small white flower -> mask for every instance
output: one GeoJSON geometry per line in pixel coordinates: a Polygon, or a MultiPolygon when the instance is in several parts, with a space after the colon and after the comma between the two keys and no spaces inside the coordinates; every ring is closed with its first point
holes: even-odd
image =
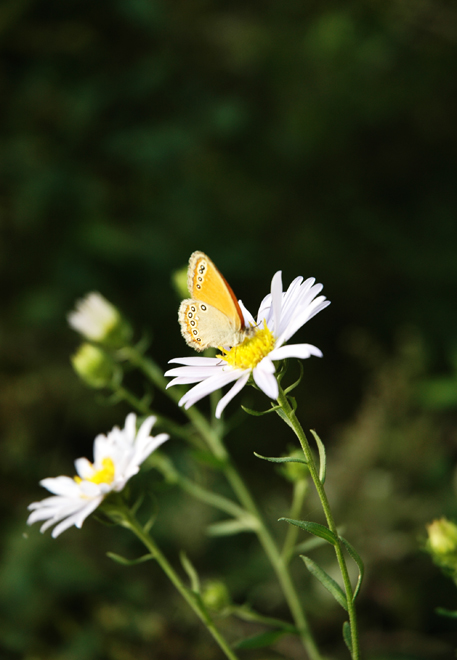
{"type": "Polygon", "coordinates": [[[123,321],[119,311],[107,300],[100,294],[96,292],[88,293],[83,299],[76,302],[76,309],[68,314],[67,318],[70,326],[75,330],[88,339],[97,342],[102,342],[115,330],[122,325],[123,321]]]}
{"type": "Polygon", "coordinates": [[[46,521],[41,527],[41,533],[58,522],[52,533],[54,538],[73,525],[80,528],[87,516],[95,510],[110,492],[122,490],[129,479],[139,471],[139,467],[150,454],[170,437],[163,433],[155,437],[149,435],[156,418],[150,415],[136,432],[136,414],[130,413],[126,419],[124,429],[115,426],[106,436],[101,434],[96,437],[94,443],[94,463],[89,462],[86,458],[80,458],[75,461],[77,476],[73,478],[66,476],[44,479],[39,483],[54,495],[41,501],[30,504],[28,509],[32,511],[27,521],[29,525],[39,521],[46,521]]]}
{"type": "Polygon", "coordinates": [[[231,400],[247,383],[251,374],[258,387],[270,398],[276,399],[278,395],[278,385],[275,375],[275,361],[291,357],[304,359],[313,355],[321,357],[323,353],[316,347],[309,344],[298,344],[284,345],[302,326],[316,314],[331,303],[322,296],[318,296],[323,287],[312,278],[303,281],[303,277],[298,277],[292,282],[287,291],[283,293],[281,272],[277,271],[272,280],[271,291],[261,302],[256,321],[239,300],[246,326],[256,327],[256,332],[241,343],[228,350],[222,349],[223,354],[215,358],[196,357],[176,358],[169,361],[183,366],[167,370],[165,376],[176,376],[167,386],[198,383],[183,396],[179,403],[187,409],[205,396],[229,383],[235,382],[231,389],[220,400],[216,409],[216,418],[220,417],[223,410],[231,400]]]}

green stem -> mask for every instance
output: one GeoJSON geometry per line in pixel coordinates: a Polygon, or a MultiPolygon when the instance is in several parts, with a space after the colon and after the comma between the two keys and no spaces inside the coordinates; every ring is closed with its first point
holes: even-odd
{"type": "Polygon", "coordinates": [[[225,655],[230,660],[238,660],[237,655],[233,652],[224,638],[218,630],[198,595],[186,587],[176,572],[162,553],[152,538],[144,529],[126,506],[122,511],[124,519],[123,525],[129,528],[145,546],[149,551],[178,591],[205,625],[216,642],[225,655]]]}
{"type": "Polygon", "coordinates": [[[338,532],[324,487],[320,479],[309,443],[305,433],[293,410],[286,395],[280,386],[279,389],[278,402],[299,440],[307,462],[310,474],[315,486],[322,505],[328,526],[335,536],[337,541],[334,547],[343,581],[346,594],[350,627],[351,627],[352,653],[351,653],[353,660],[359,660],[359,646],[356,613],[353,598],[353,592],[338,532]]]}
{"type": "MultiPolygon", "coordinates": [[[[223,462],[223,471],[235,494],[242,505],[257,521],[255,532],[275,572],[301,638],[310,660],[322,660],[301,603],[291,577],[287,565],[277,547],[248,489],[234,466],[218,432],[194,406],[182,411],[192,423],[215,456],[223,462]]],[[[158,366],[151,360],[140,353],[134,347],[130,347],[123,352],[131,362],[140,369],[153,384],[164,391],[169,398],[178,403],[181,396],[178,388],[166,389],[167,382],[158,366]]]]}
{"type": "MultiPolygon", "coordinates": [[[[303,503],[308,487],[307,479],[300,479],[294,483],[293,499],[288,517],[292,519],[297,519],[299,518],[303,503]]],[[[282,557],[285,563],[288,564],[292,557],[299,532],[299,528],[294,525],[288,525],[287,532],[282,551],[282,557]]]]}

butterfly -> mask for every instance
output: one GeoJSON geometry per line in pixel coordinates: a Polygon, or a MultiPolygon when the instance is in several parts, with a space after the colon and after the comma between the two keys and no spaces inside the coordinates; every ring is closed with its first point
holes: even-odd
{"type": "Polygon", "coordinates": [[[243,315],[239,304],[230,286],[210,258],[202,252],[196,251],[190,256],[187,276],[188,289],[192,297],[181,302],[178,315],[182,334],[188,345],[200,352],[209,347],[235,346],[240,343],[254,331],[250,328],[245,328],[243,315]]]}

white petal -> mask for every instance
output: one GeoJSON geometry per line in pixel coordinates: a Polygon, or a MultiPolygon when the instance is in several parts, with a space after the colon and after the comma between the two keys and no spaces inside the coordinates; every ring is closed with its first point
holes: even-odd
{"type": "Polygon", "coordinates": [[[265,296],[260,305],[257,317],[257,325],[259,325],[266,321],[268,326],[272,318],[271,299],[271,292],[265,296]]]}
{"type": "Polygon", "coordinates": [[[304,359],[308,358],[312,355],[322,357],[322,352],[315,346],[308,344],[293,344],[291,345],[285,345],[273,350],[269,355],[270,360],[281,360],[287,358],[294,357],[304,359]]]}
{"type": "Polygon", "coordinates": [[[220,362],[220,359],[216,358],[204,357],[185,357],[181,358],[174,358],[167,361],[170,363],[177,363],[182,365],[195,366],[211,366],[220,362]]]}
{"type": "Polygon", "coordinates": [[[253,370],[253,374],[254,380],[260,389],[268,396],[273,399],[277,399],[279,393],[277,380],[273,374],[268,372],[261,369],[260,365],[253,370]]]}
{"type": "Polygon", "coordinates": [[[281,316],[282,294],[282,278],[281,271],[279,271],[272,277],[271,289],[274,323],[274,333],[277,337],[279,333],[280,322],[281,316]]]}
{"type": "Polygon", "coordinates": [[[67,476],[61,476],[54,478],[46,478],[40,481],[40,485],[47,489],[50,492],[56,494],[54,495],[72,497],[78,494],[78,486],[74,480],[67,476]]]}
{"type": "Polygon", "coordinates": [[[244,325],[246,328],[253,327],[256,325],[255,319],[254,318],[244,305],[240,299],[238,302],[242,312],[244,320],[244,325]]]}
{"type": "MultiPolygon", "coordinates": [[[[103,498],[101,497],[97,500],[92,501],[81,510],[65,519],[53,529],[52,534],[53,539],[57,537],[64,531],[73,525],[78,526],[76,527],[81,528],[82,524],[87,517],[98,507],[101,502],[103,498]]],[[[44,531],[44,525],[41,530],[44,531]]]]}
{"type": "MultiPolygon", "coordinates": [[[[128,414],[125,421],[124,432],[124,438],[130,443],[128,444],[133,444],[136,436],[136,414],[132,412],[128,414]]],[[[115,429],[112,430],[115,431],[115,429]]]]}
{"type": "Polygon", "coordinates": [[[175,385],[184,385],[198,383],[208,378],[208,376],[202,376],[198,378],[183,377],[182,375],[182,377],[178,377],[173,379],[167,384],[166,389],[175,385]]]}
{"type": "Polygon", "coordinates": [[[217,371],[221,371],[226,366],[226,362],[218,359],[218,364],[210,366],[185,366],[173,368],[165,372],[165,376],[182,376],[196,378],[204,377],[208,377],[214,375],[217,371]]]}
{"type": "Polygon", "coordinates": [[[329,301],[325,301],[325,297],[322,296],[316,299],[297,314],[291,321],[281,336],[282,341],[287,341],[291,337],[313,316],[319,311],[320,311],[329,304],[329,301]]]}
{"type": "Polygon", "coordinates": [[[179,402],[179,405],[185,405],[186,409],[188,408],[205,396],[231,382],[238,379],[244,372],[237,369],[233,369],[209,378],[195,386],[184,395],[179,402]]]}
{"type": "MultiPolygon", "coordinates": [[[[76,472],[78,476],[82,479],[89,479],[93,476],[94,472],[94,468],[92,464],[87,458],[83,457],[76,459],[74,463],[76,472]]],[[[94,454],[96,453],[94,450],[94,454]]]]}
{"type": "Polygon", "coordinates": [[[250,375],[250,371],[248,369],[235,383],[232,387],[220,400],[217,405],[215,413],[215,417],[219,419],[223,411],[227,405],[234,397],[246,384],[248,380],[250,375]]]}
{"type": "Polygon", "coordinates": [[[157,418],[154,416],[148,416],[142,423],[137,433],[136,440],[136,444],[142,443],[148,438],[157,418]]]}

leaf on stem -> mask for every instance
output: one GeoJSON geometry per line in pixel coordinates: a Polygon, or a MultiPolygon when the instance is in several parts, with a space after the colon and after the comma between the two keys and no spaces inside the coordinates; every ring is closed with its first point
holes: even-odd
{"type": "Polygon", "coordinates": [[[209,526],[206,531],[209,536],[227,536],[236,534],[247,531],[252,532],[254,529],[254,525],[250,519],[246,518],[247,519],[230,519],[215,523],[209,526]]]}
{"type": "Polygon", "coordinates": [[[270,409],[262,411],[257,411],[246,407],[242,405],[241,404],[241,408],[248,414],[258,417],[277,411],[281,407],[278,405],[273,405],[270,409]]]}
{"type": "Polygon", "coordinates": [[[319,479],[323,485],[325,483],[326,473],[326,453],[324,445],[319,437],[315,431],[311,429],[310,431],[314,438],[318,447],[320,464],[319,465],[319,479]]]}
{"type": "Polygon", "coordinates": [[[334,546],[337,544],[337,538],[333,532],[325,526],[314,522],[308,521],[303,521],[291,519],[283,517],[278,520],[281,521],[285,521],[302,529],[314,535],[323,539],[329,543],[334,546]]]}
{"type": "Polygon", "coordinates": [[[304,555],[300,555],[310,573],[316,577],[342,607],[347,611],[348,608],[346,596],[340,586],[329,576],[327,572],[323,569],[311,559],[304,555]]]}
{"type": "Polygon", "coordinates": [[[354,601],[360,589],[364,575],[364,565],[362,560],[360,556],[351,544],[344,538],[340,536],[340,540],[344,545],[346,549],[351,557],[356,563],[359,569],[359,574],[355,590],[353,596],[352,600],[354,601]]]}
{"type": "Polygon", "coordinates": [[[283,630],[274,630],[258,634],[240,641],[235,644],[235,648],[248,650],[266,647],[271,645],[275,642],[282,636],[287,633],[283,630]]]}
{"type": "Polygon", "coordinates": [[[352,637],[350,625],[348,621],[345,621],[343,625],[343,638],[347,647],[351,654],[352,654],[352,637]]]}
{"type": "Polygon", "coordinates": [[[297,635],[299,635],[299,631],[296,626],[288,622],[278,619],[260,614],[254,611],[248,604],[245,604],[240,606],[232,606],[230,613],[246,621],[252,621],[277,628],[279,628],[285,632],[297,635]]]}
{"type": "Polygon", "coordinates": [[[116,562],[122,565],[128,566],[132,566],[151,560],[155,558],[155,554],[147,554],[140,557],[136,559],[130,560],[115,553],[107,552],[107,556],[116,562]]]}
{"type": "Polygon", "coordinates": [[[183,567],[190,580],[191,590],[195,593],[200,594],[201,589],[200,585],[200,581],[196,570],[184,551],[180,551],[180,560],[183,567]]]}
{"type": "Polygon", "coordinates": [[[286,395],[290,392],[294,390],[300,383],[303,377],[304,371],[303,365],[301,361],[298,360],[298,362],[300,370],[300,374],[297,380],[285,389],[284,392],[286,395]]]}
{"type": "Polygon", "coordinates": [[[307,464],[306,460],[301,458],[285,457],[266,457],[261,455],[254,451],[254,455],[259,458],[270,462],[279,463],[284,463],[293,462],[298,463],[307,464]]]}
{"type": "Polygon", "coordinates": [[[289,427],[293,429],[293,426],[289,418],[286,414],[282,408],[278,407],[276,410],[277,413],[280,417],[289,427]]]}

